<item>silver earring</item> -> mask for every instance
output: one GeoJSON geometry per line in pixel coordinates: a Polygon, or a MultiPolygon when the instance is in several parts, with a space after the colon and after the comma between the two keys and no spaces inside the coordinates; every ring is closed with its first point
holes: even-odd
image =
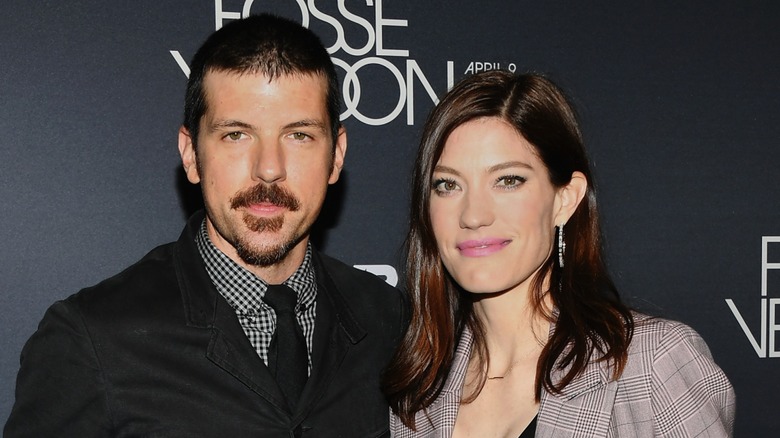
{"type": "Polygon", "coordinates": [[[566,245],[564,239],[564,225],[556,225],[556,231],[558,243],[558,264],[560,268],[564,268],[564,256],[566,245]]]}

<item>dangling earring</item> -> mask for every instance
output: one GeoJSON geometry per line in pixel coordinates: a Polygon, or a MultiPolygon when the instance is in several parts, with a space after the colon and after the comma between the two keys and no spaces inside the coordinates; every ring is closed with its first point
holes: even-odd
{"type": "Polygon", "coordinates": [[[564,239],[564,224],[556,226],[557,241],[558,251],[558,264],[560,268],[564,268],[564,256],[566,245],[564,239]]]}

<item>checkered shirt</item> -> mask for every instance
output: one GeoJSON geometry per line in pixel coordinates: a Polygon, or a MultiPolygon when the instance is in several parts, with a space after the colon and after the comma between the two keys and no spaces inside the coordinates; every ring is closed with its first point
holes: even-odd
{"type": "MultiPolygon", "coordinates": [[[[259,277],[239,265],[217,248],[209,239],[205,219],[195,240],[200,254],[204,261],[209,277],[219,293],[223,296],[234,310],[245,333],[261,359],[268,365],[268,349],[276,327],[276,315],[272,308],[261,300],[267,289],[267,283],[259,277]]],[[[308,353],[308,368],[311,373],[311,357],[316,307],[315,303],[317,290],[315,272],[312,265],[312,248],[309,242],[302,265],[283,283],[295,291],[298,296],[295,312],[297,320],[302,329],[306,341],[308,353]]]]}

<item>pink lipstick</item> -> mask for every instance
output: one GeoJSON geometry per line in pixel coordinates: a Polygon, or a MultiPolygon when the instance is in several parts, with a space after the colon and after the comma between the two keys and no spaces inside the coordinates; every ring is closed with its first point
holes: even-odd
{"type": "Polygon", "coordinates": [[[490,255],[501,250],[512,241],[510,240],[499,238],[487,238],[485,239],[464,241],[456,245],[461,254],[467,257],[481,257],[490,255]]]}

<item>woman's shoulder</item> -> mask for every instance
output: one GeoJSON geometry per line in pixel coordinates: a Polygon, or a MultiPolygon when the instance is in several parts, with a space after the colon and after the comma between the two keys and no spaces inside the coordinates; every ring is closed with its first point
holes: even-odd
{"type": "Polygon", "coordinates": [[[727,376],[715,362],[705,341],[694,329],[682,322],[634,313],[634,335],[630,345],[628,361],[619,381],[635,391],[627,390],[633,396],[626,400],[626,404],[637,403],[636,388],[642,385],[648,389],[646,396],[656,401],[653,410],[655,417],[670,420],[656,424],[661,435],[699,436],[708,432],[715,436],[729,436],[733,427],[735,400],[734,390],[727,376]],[[708,419],[706,423],[701,422],[703,418],[708,419]],[[645,384],[637,385],[641,381],[645,384]]]}
{"type": "Polygon", "coordinates": [[[661,344],[668,343],[685,342],[699,344],[706,348],[706,344],[697,331],[683,322],[648,315],[636,312],[632,312],[634,323],[632,346],[637,343],[646,347],[650,345],[660,346],[661,344]]]}
{"type": "Polygon", "coordinates": [[[677,321],[638,313],[634,313],[634,329],[629,351],[628,369],[638,361],[645,363],[644,367],[649,366],[655,369],[664,364],[696,364],[700,367],[709,367],[713,360],[710,350],[707,344],[697,331],[684,323],[677,321]]]}

